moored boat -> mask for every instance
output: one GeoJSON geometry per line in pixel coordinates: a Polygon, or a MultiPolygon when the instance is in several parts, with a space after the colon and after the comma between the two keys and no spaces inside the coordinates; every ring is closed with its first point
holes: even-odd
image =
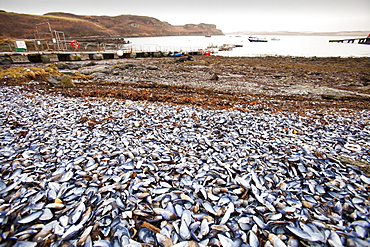
{"type": "Polygon", "coordinates": [[[183,53],[181,52],[172,54],[168,55],[171,57],[179,57],[183,55],[183,53]]]}
{"type": "Polygon", "coordinates": [[[269,41],[265,38],[251,37],[250,37],[247,39],[251,42],[267,42],[269,41]]]}

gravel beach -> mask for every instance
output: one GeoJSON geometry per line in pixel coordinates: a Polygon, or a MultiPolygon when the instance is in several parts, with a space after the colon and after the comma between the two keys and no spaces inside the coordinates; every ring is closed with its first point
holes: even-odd
{"type": "Polygon", "coordinates": [[[370,242],[370,179],[369,174],[370,152],[370,117],[369,104],[370,58],[304,58],[284,57],[232,58],[199,56],[180,60],[168,58],[127,59],[50,64],[19,65],[3,68],[0,92],[0,229],[2,246],[248,246],[368,246],[370,242]],[[57,76],[68,75],[75,87],[59,88],[50,86],[50,74],[57,76]],[[19,74],[10,74],[17,67],[19,74]]]}

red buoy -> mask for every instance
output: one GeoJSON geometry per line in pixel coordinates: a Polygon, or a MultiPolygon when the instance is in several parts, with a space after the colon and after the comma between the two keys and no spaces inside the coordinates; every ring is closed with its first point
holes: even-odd
{"type": "Polygon", "coordinates": [[[77,40],[73,40],[70,42],[70,46],[75,49],[76,49],[80,48],[80,44],[77,40]]]}
{"type": "Polygon", "coordinates": [[[211,55],[211,51],[207,50],[208,51],[204,51],[203,54],[206,55],[211,55]]]}

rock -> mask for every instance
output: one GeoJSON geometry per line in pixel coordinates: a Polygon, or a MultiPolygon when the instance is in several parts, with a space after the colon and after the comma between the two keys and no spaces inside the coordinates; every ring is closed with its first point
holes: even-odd
{"type": "Polygon", "coordinates": [[[218,80],[219,79],[218,75],[214,73],[210,79],[211,80],[218,80]]]}
{"type": "Polygon", "coordinates": [[[93,54],[92,57],[93,60],[103,60],[104,58],[103,54],[93,54]]]}
{"type": "Polygon", "coordinates": [[[125,65],[121,65],[120,68],[121,69],[123,69],[121,70],[137,67],[133,64],[123,64],[125,65]]]}
{"type": "Polygon", "coordinates": [[[67,63],[69,69],[77,69],[81,68],[82,65],[80,63],[76,63],[71,62],[67,63]]]}
{"type": "Polygon", "coordinates": [[[56,67],[60,70],[62,70],[69,69],[68,65],[65,63],[56,63],[56,67]]]}
{"type": "Polygon", "coordinates": [[[74,69],[76,69],[80,68],[80,65],[76,63],[56,63],[57,68],[60,70],[65,70],[70,69],[68,70],[74,69]]]}
{"type": "Polygon", "coordinates": [[[370,83],[370,77],[361,77],[360,79],[362,82],[363,86],[368,86],[370,83]]]}
{"type": "Polygon", "coordinates": [[[82,58],[81,54],[70,54],[69,58],[71,59],[69,60],[76,61],[81,61],[82,59],[82,58]]]}
{"type": "Polygon", "coordinates": [[[193,57],[191,56],[185,56],[187,57],[182,57],[174,61],[177,62],[182,62],[189,61],[193,61],[193,57]]]}
{"type": "Polygon", "coordinates": [[[75,75],[75,72],[77,71],[66,69],[64,70],[59,70],[60,73],[67,75],[75,75]]]}
{"type": "Polygon", "coordinates": [[[359,92],[366,93],[370,93],[370,85],[366,85],[368,86],[364,86],[358,89],[359,92]]]}
{"type": "Polygon", "coordinates": [[[321,75],[321,73],[319,72],[313,71],[311,71],[306,74],[308,75],[321,75]]]}
{"type": "Polygon", "coordinates": [[[50,74],[48,80],[49,85],[54,86],[52,87],[63,88],[68,88],[75,87],[75,86],[70,77],[66,75],[60,76],[50,74]]]}
{"type": "Polygon", "coordinates": [[[321,97],[324,99],[333,100],[344,101],[351,100],[355,100],[370,101],[370,96],[362,94],[350,94],[352,93],[344,94],[338,94],[324,93],[326,94],[321,94],[321,97]]]}
{"type": "Polygon", "coordinates": [[[105,65],[96,65],[98,66],[93,66],[89,68],[84,68],[80,70],[81,73],[86,75],[90,75],[94,73],[103,73],[107,74],[111,72],[113,69],[112,67],[105,65]]]}
{"type": "Polygon", "coordinates": [[[5,56],[1,56],[0,59],[0,64],[3,65],[8,65],[12,64],[12,61],[10,57],[5,56]]]}
{"type": "Polygon", "coordinates": [[[83,67],[88,66],[93,66],[97,65],[97,63],[93,61],[89,61],[85,63],[82,63],[82,65],[83,67]]]}
{"type": "Polygon", "coordinates": [[[158,67],[154,66],[148,66],[147,69],[150,70],[158,70],[158,67]]]}
{"type": "Polygon", "coordinates": [[[106,75],[105,73],[94,73],[90,75],[93,76],[95,80],[101,80],[105,79],[106,75]]]}
{"type": "Polygon", "coordinates": [[[163,57],[163,54],[160,52],[154,52],[153,55],[153,57],[163,57]]]}

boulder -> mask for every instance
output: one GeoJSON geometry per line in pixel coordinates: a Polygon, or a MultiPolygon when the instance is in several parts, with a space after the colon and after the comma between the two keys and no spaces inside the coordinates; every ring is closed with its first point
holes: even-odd
{"type": "Polygon", "coordinates": [[[67,69],[71,70],[80,68],[82,66],[76,63],[67,63],[61,62],[63,63],[56,63],[56,65],[59,70],[63,70],[67,69]]]}
{"type": "Polygon", "coordinates": [[[51,86],[59,88],[68,88],[75,87],[75,86],[70,77],[66,75],[60,76],[50,74],[48,80],[47,80],[50,86],[51,86]]]}

